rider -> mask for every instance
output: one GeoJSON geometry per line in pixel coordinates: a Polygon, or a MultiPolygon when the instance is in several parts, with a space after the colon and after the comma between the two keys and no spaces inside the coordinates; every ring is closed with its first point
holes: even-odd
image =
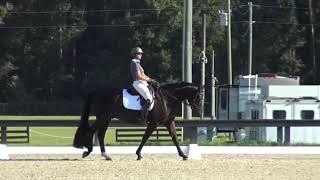
{"type": "Polygon", "coordinates": [[[141,117],[144,122],[147,122],[147,118],[149,110],[148,110],[151,104],[153,99],[151,94],[148,88],[147,89],[148,83],[148,82],[155,81],[152,79],[144,73],[144,70],[141,65],[140,62],[142,58],[143,53],[144,53],[140,47],[136,47],[131,49],[131,58],[132,58],[130,67],[132,78],[133,76],[133,86],[144,99],[146,100],[142,108],[141,113],[141,117]]]}

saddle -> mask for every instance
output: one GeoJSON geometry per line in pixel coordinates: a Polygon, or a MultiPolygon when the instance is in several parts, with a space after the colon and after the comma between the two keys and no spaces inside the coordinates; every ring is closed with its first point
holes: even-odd
{"type": "Polygon", "coordinates": [[[141,96],[133,86],[131,83],[130,85],[127,89],[127,92],[132,95],[135,96],[139,95],[141,99],[141,96]]]}
{"type": "MultiPolygon", "coordinates": [[[[145,99],[139,94],[133,86],[134,85],[130,85],[126,88],[128,89],[123,89],[123,104],[125,108],[135,110],[141,110],[141,108],[144,104],[145,103],[145,99]]],[[[157,91],[159,87],[154,85],[155,84],[150,83],[148,86],[148,88],[150,91],[151,95],[155,98],[156,91],[157,91]]]]}
{"type": "MultiPolygon", "coordinates": [[[[127,92],[133,96],[139,96],[141,106],[143,106],[143,105],[145,102],[145,100],[133,86],[131,83],[127,89],[127,92]]],[[[159,86],[158,84],[150,83],[149,82],[148,88],[152,96],[155,97],[156,91],[158,90],[159,86]]]]}

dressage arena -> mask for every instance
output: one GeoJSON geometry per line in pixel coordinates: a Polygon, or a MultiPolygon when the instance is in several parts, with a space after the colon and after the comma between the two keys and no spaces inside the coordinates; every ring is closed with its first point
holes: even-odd
{"type": "MultiPolygon", "coordinates": [[[[36,151],[25,154],[21,152],[14,152],[10,156],[10,160],[4,160],[0,161],[0,179],[320,179],[320,152],[314,152],[320,149],[316,147],[305,151],[303,146],[293,149],[279,148],[273,151],[272,147],[264,148],[259,151],[259,147],[254,149],[238,147],[226,147],[221,149],[212,154],[202,154],[202,160],[190,160],[184,161],[175,153],[143,153],[143,159],[136,162],[134,153],[119,154],[111,153],[110,154],[114,161],[107,161],[102,158],[97,151],[85,159],[81,159],[81,153],[77,153],[67,154],[70,152],[51,154],[36,154],[36,151]],[[247,152],[248,149],[257,151],[247,152]]],[[[16,146],[14,151],[19,151],[16,146]]]]}

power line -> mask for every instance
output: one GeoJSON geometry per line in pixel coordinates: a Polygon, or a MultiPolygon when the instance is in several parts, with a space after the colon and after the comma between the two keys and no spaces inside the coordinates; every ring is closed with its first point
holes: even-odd
{"type": "Polygon", "coordinates": [[[273,8],[288,9],[297,9],[304,10],[308,10],[308,8],[307,7],[303,7],[289,6],[260,6],[259,4],[259,7],[266,8],[273,8]]]}
{"type": "MultiPolygon", "coordinates": [[[[114,9],[88,10],[59,10],[39,11],[9,11],[5,13],[12,14],[46,14],[65,13],[91,13],[110,12],[118,12],[137,11],[150,11],[169,10],[178,10],[176,9],[182,10],[182,7],[167,7],[163,8],[151,8],[131,9],[114,9]]],[[[271,8],[290,9],[294,9],[309,10],[309,7],[286,6],[280,6],[282,5],[277,6],[261,5],[259,5],[259,7],[266,8],[271,8]]],[[[193,7],[193,9],[215,9],[215,7],[209,7],[193,7]]],[[[247,5],[238,5],[236,6],[232,6],[232,8],[242,7],[247,5]]],[[[318,8],[312,8],[315,9],[320,9],[318,8]]]]}
{"type": "Polygon", "coordinates": [[[303,23],[305,24],[297,23],[287,23],[283,22],[269,21],[271,22],[265,21],[255,21],[255,23],[262,24],[274,24],[289,25],[293,25],[308,26],[314,25],[316,26],[320,26],[320,24],[315,24],[303,23]]]}
{"type": "MultiPolygon", "coordinates": [[[[56,28],[82,28],[80,27],[87,28],[95,28],[114,27],[129,27],[148,26],[172,26],[172,24],[114,24],[110,25],[106,24],[102,24],[100,25],[58,25],[38,26],[0,26],[0,29],[37,29],[56,28]]],[[[275,21],[255,21],[255,24],[271,24],[288,25],[307,26],[311,26],[312,24],[290,23],[275,21]]],[[[232,24],[247,23],[249,22],[247,21],[232,21],[232,24]]],[[[320,24],[313,24],[314,26],[320,26],[320,24]]]]}
{"type": "Polygon", "coordinates": [[[86,28],[90,27],[94,28],[113,27],[130,27],[147,26],[173,26],[170,24],[131,24],[133,25],[128,24],[124,24],[112,25],[103,24],[101,25],[60,25],[62,26],[58,25],[42,26],[3,26],[1,27],[0,25],[0,29],[37,29],[54,28],[78,28],[82,27],[86,28]]]}
{"type": "Polygon", "coordinates": [[[93,13],[110,12],[119,12],[136,11],[150,11],[167,10],[175,10],[179,8],[161,8],[163,9],[157,8],[151,8],[149,9],[112,9],[94,10],[64,10],[46,11],[10,11],[5,13],[12,14],[49,14],[66,13],[93,13]]]}
{"type": "MultiPolygon", "coordinates": [[[[305,24],[297,23],[290,23],[275,21],[255,21],[255,24],[272,24],[287,25],[294,25],[305,26],[309,26],[313,25],[316,26],[320,26],[320,24],[310,24],[306,23],[308,24],[303,23],[305,24]]],[[[235,24],[244,23],[248,23],[248,21],[234,21],[231,23],[235,24]]]]}
{"type": "MultiPolygon", "coordinates": [[[[5,13],[10,14],[48,14],[67,13],[81,13],[79,14],[88,13],[93,13],[112,12],[118,12],[137,11],[150,11],[169,10],[182,10],[182,7],[178,7],[174,8],[173,7],[170,7],[166,8],[153,8],[133,9],[112,9],[92,10],[62,10],[42,11],[9,11],[5,13]]],[[[259,5],[259,7],[264,8],[269,8],[288,9],[294,9],[306,10],[310,9],[307,7],[287,6],[265,6],[259,5]]],[[[193,7],[193,9],[215,9],[215,7],[193,7]]],[[[236,7],[247,6],[245,5],[240,5],[238,6],[232,6],[232,8],[238,8],[236,7]]],[[[315,10],[320,8],[313,8],[315,10]]]]}
{"type": "MultiPolygon", "coordinates": [[[[140,11],[150,11],[169,10],[183,10],[183,8],[181,7],[177,7],[175,8],[171,7],[168,7],[164,8],[152,8],[134,9],[111,9],[93,10],[61,10],[43,11],[9,11],[5,13],[10,14],[49,14],[66,13],[92,13],[111,12],[115,12],[140,11]]],[[[212,7],[193,7],[193,9],[215,9],[212,7]]]]}
{"type": "MultiPolygon", "coordinates": [[[[256,5],[257,7],[262,8],[270,8],[285,9],[290,9],[305,10],[309,10],[309,9],[308,7],[304,7],[290,6],[268,6],[260,5],[256,5]]],[[[237,8],[246,6],[248,5],[241,5],[237,6],[232,6],[232,8],[237,8]]],[[[319,8],[311,8],[314,10],[319,10],[319,8]]]]}

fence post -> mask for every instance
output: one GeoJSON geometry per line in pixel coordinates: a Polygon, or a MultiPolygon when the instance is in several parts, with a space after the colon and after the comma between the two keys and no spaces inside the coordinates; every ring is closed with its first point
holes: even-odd
{"type": "Polygon", "coordinates": [[[283,127],[277,127],[277,142],[279,143],[283,143],[283,127]]]}
{"type": "Polygon", "coordinates": [[[5,126],[1,126],[1,144],[7,144],[7,127],[5,126]]]}
{"type": "Polygon", "coordinates": [[[190,136],[191,134],[191,144],[197,144],[197,126],[194,126],[190,128],[191,132],[190,136]]]}
{"type": "Polygon", "coordinates": [[[30,140],[30,135],[29,130],[29,126],[27,126],[27,130],[26,128],[28,138],[27,141],[29,144],[30,140]]]}
{"type": "Polygon", "coordinates": [[[159,131],[160,130],[156,129],[156,135],[157,137],[156,138],[159,143],[159,131]]]}
{"type": "Polygon", "coordinates": [[[284,143],[287,145],[291,144],[290,143],[290,126],[285,126],[285,138],[284,143]]]}

